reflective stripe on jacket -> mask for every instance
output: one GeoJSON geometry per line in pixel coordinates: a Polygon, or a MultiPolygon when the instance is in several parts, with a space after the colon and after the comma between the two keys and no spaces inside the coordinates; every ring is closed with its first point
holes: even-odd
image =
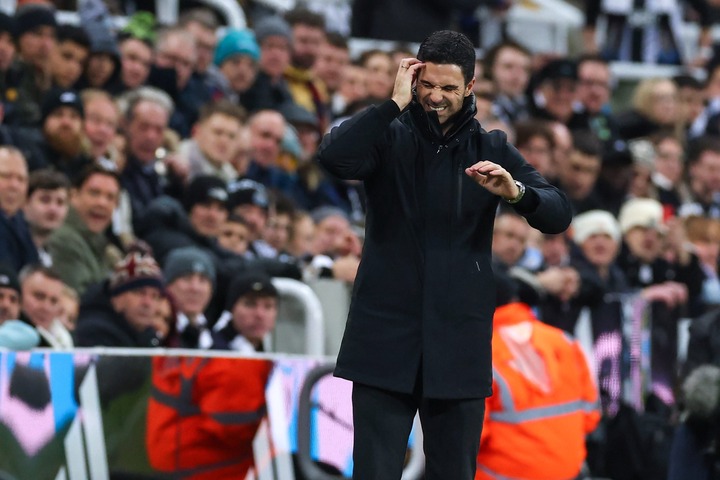
{"type": "Polygon", "coordinates": [[[516,303],[497,308],[494,319],[493,354],[493,396],[486,401],[486,417],[482,435],[476,479],[555,480],[572,479],[577,476],[585,459],[585,435],[594,429],[600,418],[597,389],[584,355],[578,344],[559,329],[542,323],[534,317],[529,307],[523,304],[516,303]],[[517,344],[511,347],[503,334],[503,328],[523,325],[528,327],[527,339],[521,348],[527,355],[524,360],[533,372],[524,372],[517,344]],[[543,363],[538,369],[534,358],[543,363]]]}

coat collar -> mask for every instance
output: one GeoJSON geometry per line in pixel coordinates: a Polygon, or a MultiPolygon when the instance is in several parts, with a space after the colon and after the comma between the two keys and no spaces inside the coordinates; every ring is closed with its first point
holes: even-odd
{"type": "Polygon", "coordinates": [[[416,93],[413,93],[413,99],[409,108],[411,116],[418,125],[421,131],[430,138],[439,142],[444,142],[450,139],[462,129],[468,122],[472,120],[476,113],[476,104],[474,92],[464,99],[462,108],[449,120],[453,124],[446,134],[443,133],[442,128],[438,121],[438,115],[434,112],[426,112],[417,99],[416,93]]]}

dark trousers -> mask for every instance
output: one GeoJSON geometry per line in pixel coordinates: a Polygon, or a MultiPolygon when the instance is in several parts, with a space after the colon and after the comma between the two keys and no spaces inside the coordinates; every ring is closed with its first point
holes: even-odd
{"type": "Polygon", "coordinates": [[[424,438],[423,447],[426,459],[425,480],[474,480],[477,458],[485,407],[485,399],[423,399],[420,394],[403,394],[354,383],[352,395],[354,427],[353,480],[400,480],[403,469],[409,437],[415,413],[419,412],[424,438]]]}

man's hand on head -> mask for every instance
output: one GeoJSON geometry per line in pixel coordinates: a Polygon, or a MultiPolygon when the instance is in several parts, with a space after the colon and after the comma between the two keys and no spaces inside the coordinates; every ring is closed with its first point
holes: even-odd
{"type": "Polygon", "coordinates": [[[412,100],[412,87],[416,80],[420,70],[425,64],[415,58],[403,58],[400,63],[396,77],[392,95],[392,99],[398,106],[403,111],[412,100]]]}

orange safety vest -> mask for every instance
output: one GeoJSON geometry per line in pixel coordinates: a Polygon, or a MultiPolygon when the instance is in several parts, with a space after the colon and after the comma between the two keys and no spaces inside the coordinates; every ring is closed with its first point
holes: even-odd
{"type": "Polygon", "coordinates": [[[202,480],[243,479],[254,465],[252,443],[261,421],[266,414],[265,387],[273,366],[272,362],[260,359],[169,357],[153,357],[152,387],[147,416],[146,446],[151,466],[159,471],[171,473],[173,478],[202,480]]]}
{"type": "Polygon", "coordinates": [[[494,316],[493,357],[493,395],[486,400],[486,412],[477,464],[476,480],[557,480],[574,479],[579,473],[586,456],[585,438],[596,426],[600,418],[597,388],[586,359],[579,345],[561,330],[536,320],[529,306],[519,303],[513,303],[497,309],[494,316]],[[549,385],[547,391],[530,381],[513,366],[513,353],[499,333],[501,327],[531,321],[531,332],[528,342],[542,361],[549,385]]]}

